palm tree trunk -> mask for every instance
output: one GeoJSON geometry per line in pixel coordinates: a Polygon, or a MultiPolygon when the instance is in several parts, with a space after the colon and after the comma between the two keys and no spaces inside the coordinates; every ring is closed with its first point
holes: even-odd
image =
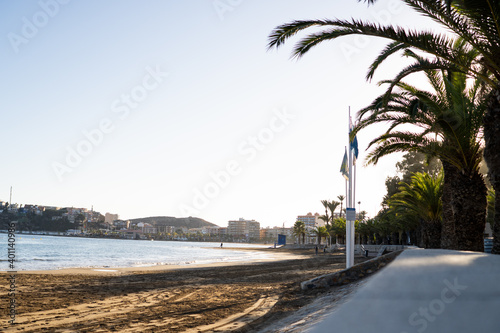
{"type": "MultiPolygon", "coordinates": [[[[489,98],[488,108],[483,119],[484,129],[484,137],[485,141],[484,158],[487,164],[489,170],[488,174],[489,180],[497,194],[495,200],[495,206],[497,210],[500,209],[500,202],[498,193],[500,193],[500,87],[494,90],[493,90],[489,98]]],[[[492,253],[496,254],[500,254],[500,214],[495,213],[493,234],[494,238],[493,243],[492,253]]]]}
{"type": "Polygon", "coordinates": [[[427,248],[429,247],[429,243],[428,230],[427,226],[425,223],[425,221],[421,220],[420,223],[418,231],[419,237],[419,239],[418,246],[422,248],[427,248]]]}
{"type": "Polygon", "coordinates": [[[486,220],[486,205],[487,207],[486,194],[487,190],[482,175],[476,172],[469,176],[460,173],[456,180],[457,182],[453,184],[452,204],[455,218],[455,229],[457,242],[456,247],[457,250],[479,251],[484,252],[484,232],[486,220]]]}
{"type": "Polygon", "coordinates": [[[482,176],[477,171],[469,175],[446,162],[443,162],[444,176],[443,193],[442,197],[443,209],[443,219],[441,237],[441,247],[449,249],[475,251],[484,251],[484,243],[483,236],[486,219],[486,187],[482,176]]]}
{"type": "Polygon", "coordinates": [[[500,224],[499,220],[500,214],[496,212],[500,212],[500,195],[495,195],[495,207],[499,207],[498,210],[495,210],[494,218],[493,235],[494,237],[492,251],[491,253],[496,254],[500,254],[500,224]]]}
{"type": "Polygon", "coordinates": [[[441,247],[444,249],[456,249],[455,221],[453,211],[451,203],[452,197],[452,190],[451,181],[454,176],[458,171],[455,167],[446,161],[442,161],[443,168],[444,172],[443,189],[442,198],[442,219],[441,242],[441,247]]]}
{"type": "Polygon", "coordinates": [[[441,240],[442,226],[441,221],[424,221],[427,238],[427,241],[426,248],[440,248],[441,246],[441,240]]]}

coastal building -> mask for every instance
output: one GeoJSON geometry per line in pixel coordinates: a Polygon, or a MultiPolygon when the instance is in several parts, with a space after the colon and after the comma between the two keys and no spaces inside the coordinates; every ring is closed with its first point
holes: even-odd
{"type": "Polygon", "coordinates": [[[129,229],[130,227],[130,222],[128,219],[127,221],[123,220],[116,220],[112,223],[114,227],[117,230],[125,229],[129,229]]]}
{"type": "Polygon", "coordinates": [[[68,207],[67,209],[66,207],[67,214],[66,212],[69,222],[74,223],[78,220],[82,221],[82,217],[85,220],[87,220],[87,216],[86,216],[88,212],[86,208],[80,208],[68,207]]]}
{"type": "Polygon", "coordinates": [[[262,239],[266,239],[266,229],[262,228],[261,230],[260,228],[260,234],[259,238],[262,239]]]}
{"type": "Polygon", "coordinates": [[[143,234],[142,230],[132,229],[127,229],[125,230],[121,230],[120,233],[122,238],[129,239],[143,239],[145,238],[143,234]]]}
{"type": "Polygon", "coordinates": [[[315,212],[314,216],[310,211],[309,213],[305,215],[298,215],[296,221],[300,221],[304,222],[306,230],[306,235],[305,239],[307,243],[315,243],[316,237],[312,233],[315,228],[320,226],[324,226],[325,222],[319,218],[320,214],[315,212]]]}
{"type": "Polygon", "coordinates": [[[60,207],[52,206],[43,206],[44,208],[44,210],[58,210],[62,209],[60,207]]]}
{"type": "Polygon", "coordinates": [[[164,231],[162,232],[166,232],[164,233],[172,235],[175,233],[175,226],[164,226],[164,231]]]}
{"type": "Polygon", "coordinates": [[[209,226],[207,227],[203,227],[204,231],[203,233],[205,234],[212,235],[219,235],[220,233],[220,229],[222,229],[218,226],[209,226]]]}
{"type": "Polygon", "coordinates": [[[143,234],[156,234],[157,232],[157,228],[152,225],[148,223],[147,223],[140,222],[135,225],[136,228],[141,230],[143,234]]]}
{"type": "Polygon", "coordinates": [[[206,234],[206,229],[205,229],[202,227],[198,228],[192,228],[188,229],[188,233],[193,234],[206,234]]]}
{"type": "Polygon", "coordinates": [[[27,204],[23,206],[26,212],[35,214],[36,215],[42,215],[44,210],[45,210],[44,207],[39,206],[37,205],[27,204]]]}
{"type": "Polygon", "coordinates": [[[114,221],[119,219],[119,215],[117,214],[112,214],[107,212],[106,214],[105,212],[105,220],[104,222],[110,225],[112,225],[114,221]]]}
{"type": "Polygon", "coordinates": [[[260,222],[253,220],[246,220],[242,218],[238,220],[232,220],[228,221],[227,234],[232,236],[259,239],[260,237],[260,222]]]}
{"type": "Polygon", "coordinates": [[[293,228],[289,228],[279,227],[276,226],[272,228],[268,227],[264,228],[261,229],[261,239],[271,240],[276,241],[278,240],[278,235],[284,235],[286,236],[288,241],[292,241],[293,243],[293,228]]]}
{"type": "Polygon", "coordinates": [[[318,226],[324,226],[324,221],[320,219],[319,218],[320,214],[316,213],[313,215],[310,211],[308,214],[304,215],[299,215],[296,220],[304,222],[306,229],[313,229],[317,227],[318,226]]]}
{"type": "Polygon", "coordinates": [[[148,234],[156,234],[158,229],[150,224],[145,224],[142,229],[143,233],[148,234]]]}

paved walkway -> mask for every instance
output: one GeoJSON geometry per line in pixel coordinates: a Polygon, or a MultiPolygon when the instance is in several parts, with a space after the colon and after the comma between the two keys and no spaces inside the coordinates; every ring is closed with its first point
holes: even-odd
{"type": "Polygon", "coordinates": [[[500,332],[500,256],[475,252],[413,249],[404,251],[389,265],[375,275],[353,295],[352,299],[340,307],[318,324],[303,332],[390,333],[439,333],[454,332],[493,333],[500,332]]]}

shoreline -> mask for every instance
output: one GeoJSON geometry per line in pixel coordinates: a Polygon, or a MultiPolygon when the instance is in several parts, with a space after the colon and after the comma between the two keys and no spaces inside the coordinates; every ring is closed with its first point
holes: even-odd
{"type": "MultiPolygon", "coordinates": [[[[163,272],[177,270],[186,270],[198,268],[208,268],[223,267],[237,265],[249,265],[262,262],[269,262],[299,259],[304,259],[306,255],[311,255],[314,253],[306,254],[302,250],[301,254],[292,252],[299,252],[288,249],[257,248],[221,247],[223,248],[214,247],[213,249],[228,250],[264,252],[272,254],[270,258],[265,258],[245,260],[225,261],[226,262],[218,261],[207,263],[174,264],[127,267],[81,267],[59,268],[47,270],[20,270],[15,273],[19,275],[23,274],[46,275],[83,275],[106,276],[117,275],[136,274],[156,272],[163,272]]],[[[10,271],[1,270],[0,274],[6,274],[10,271]]]]}
{"type": "MultiPolygon", "coordinates": [[[[119,237],[100,236],[94,235],[70,235],[58,234],[36,233],[16,232],[16,236],[49,236],[58,237],[75,238],[79,239],[83,238],[94,239],[124,240],[145,241],[171,242],[182,242],[205,243],[220,243],[220,240],[201,240],[179,239],[164,239],[146,238],[134,239],[119,237]]],[[[227,241],[228,244],[245,244],[252,245],[273,246],[275,243],[254,243],[242,242],[232,241],[234,242],[227,241]]],[[[9,234],[8,230],[0,230],[0,234],[9,234]]]]}

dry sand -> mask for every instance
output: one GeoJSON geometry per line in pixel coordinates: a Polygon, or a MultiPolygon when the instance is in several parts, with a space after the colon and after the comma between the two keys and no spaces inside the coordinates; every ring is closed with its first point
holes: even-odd
{"type": "MultiPolygon", "coordinates": [[[[267,261],[191,266],[159,266],[122,269],[77,269],[18,273],[16,277],[16,325],[8,324],[8,312],[2,305],[0,331],[11,332],[224,332],[230,331],[247,332],[269,331],[268,327],[274,327],[304,306],[318,299],[325,291],[302,292],[298,283],[313,277],[343,269],[345,265],[345,256],[339,253],[314,255],[314,250],[259,249],[273,254],[273,260],[267,261]]],[[[328,290],[329,299],[335,300],[335,295],[346,296],[347,287],[328,290]]],[[[0,295],[3,304],[8,304],[8,284],[1,284],[0,295]]],[[[4,281],[8,280],[6,274],[2,272],[0,278],[4,281]]],[[[366,259],[357,257],[357,262],[366,259]]]]}

